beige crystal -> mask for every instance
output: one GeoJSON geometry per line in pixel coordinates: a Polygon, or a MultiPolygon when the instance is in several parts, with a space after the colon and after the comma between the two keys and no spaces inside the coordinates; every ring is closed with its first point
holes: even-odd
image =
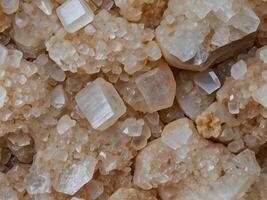
{"type": "Polygon", "coordinates": [[[76,95],[75,99],[81,111],[94,129],[105,130],[116,122],[118,118],[122,116],[126,112],[126,108],[123,101],[112,84],[108,82],[101,78],[99,78],[94,81],[90,83],[84,88],[76,95]]]}

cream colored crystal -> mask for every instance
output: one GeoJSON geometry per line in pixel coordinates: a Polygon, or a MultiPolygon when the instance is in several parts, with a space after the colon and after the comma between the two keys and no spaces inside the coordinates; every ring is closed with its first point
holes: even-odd
{"type": "Polygon", "coordinates": [[[259,103],[266,108],[267,108],[267,95],[266,97],[267,91],[267,83],[265,84],[261,87],[255,91],[253,93],[253,97],[255,101],[259,103]]]}
{"type": "Polygon", "coordinates": [[[10,14],[14,13],[18,10],[19,6],[19,0],[1,0],[1,4],[0,4],[2,8],[3,12],[7,13],[5,14],[10,14]]]}
{"type": "Polygon", "coordinates": [[[61,134],[63,134],[76,125],[76,121],[71,119],[68,115],[63,115],[65,116],[62,116],[59,120],[56,128],[58,133],[61,134]]]}
{"type": "Polygon", "coordinates": [[[247,70],[247,64],[242,60],[240,60],[231,67],[231,76],[235,79],[237,80],[240,79],[246,74],[247,70]]]}
{"type": "Polygon", "coordinates": [[[57,14],[60,20],[67,32],[72,33],[76,32],[77,31],[85,26],[89,23],[93,21],[94,17],[94,13],[84,0],[66,0],[62,5],[57,8],[57,14]]]}
{"type": "Polygon", "coordinates": [[[80,188],[92,179],[97,162],[97,161],[94,157],[90,156],[88,156],[85,160],[79,163],[75,163],[65,167],[62,172],[55,186],[55,190],[62,193],[72,195],[76,193],[80,188]]]}
{"type": "Polygon", "coordinates": [[[31,172],[33,173],[29,173],[25,178],[25,182],[27,186],[27,192],[32,195],[37,194],[47,193],[51,192],[50,176],[49,173],[45,172],[31,172]]]}
{"type": "Polygon", "coordinates": [[[109,199],[110,200],[143,200],[157,200],[157,199],[153,194],[148,191],[142,191],[137,189],[131,188],[120,188],[114,193],[112,195],[109,199]]]}
{"type": "Polygon", "coordinates": [[[194,130],[193,125],[188,119],[184,118],[172,122],[165,126],[161,137],[161,141],[166,145],[175,150],[182,147],[182,146],[186,145],[192,136],[194,130]]]}
{"type": "Polygon", "coordinates": [[[56,108],[56,109],[60,109],[61,108],[65,105],[66,101],[65,93],[62,85],[59,85],[57,86],[52,90],[51,95],[51,102],[52,106],[56,108]]]}
{"type": "Polygon", "coordinates": [[[78,105],[80,109],[91,125],[95,129],[101,130],[105,130],[116,122],[118,118],[122,116],[126,112],[126,108],[122,100],[116,90],[111,83],[109,83],[102,78],[98,78],[80,91],[75,98],[78,105]]]}
{"type": "Polygon", "coordinates": [[[231,57],[233,53],[238,52],[243,48],[249,47],[252,42],[247,39],[241,43],[237,43],[233,46],[227,49],[226,46],[231,44],[231,42],[236,41],[254,32],[256,32],[260,21],[246,0],[234,1],[230,0],[218,1],[214,3],[208,0],[194,0],[190,1],[184,0],[172,0],[168,2],[168,7],[164,14],[164,18],[156,30],[156,38],[162,50],[164,56],[167,61],[174,66],[179,68],[199,71],[207,68],[222,56],[227,57],[231,57]],[[171,18],[174,20],[169,20],[171,18]]]}
{"type": "Polygon", "coordinates": [[[146,103],[148,108],[148,112],[153,112],[170,107],[173,103],[175,95],[176,88],[176,84],[174,79],[173,74],[169,67],[167,65],[163,65],[139,76],[135,79],[135,82],[137,87],[141,93],[146,103]]]}

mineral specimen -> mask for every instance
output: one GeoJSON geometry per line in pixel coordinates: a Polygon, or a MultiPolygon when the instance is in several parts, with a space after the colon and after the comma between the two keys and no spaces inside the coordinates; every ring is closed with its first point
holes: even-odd
{"type": "Polygon", "coordinates": [[[267,187],[267,53],[266,20],[267,0],[0,0],[0,200],[266,200],[267,187]]]}

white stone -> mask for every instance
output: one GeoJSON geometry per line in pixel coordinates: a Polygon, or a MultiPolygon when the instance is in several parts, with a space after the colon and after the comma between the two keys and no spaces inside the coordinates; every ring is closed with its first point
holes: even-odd
{"type": "Polygon", "coordinates": [[[21,51],[17,50],[8,50],[8,54],[6,62],[7,66],[15,68],[18,68],[20,65],[23,55],[23,53],[21,51]]]}
{"type": "Polygon", "coordinates": [[[55,190],[62,193],[66,194],[71,195],[75,194],[79,189],[92,179],[97,162],[97,161],[94,157],[90,156],[87,156],[89,157],[85,160],[79,163],[75,163],[68,166],[63,169],[61,174],[59,177],[57,182],[55,186],[55,190]]]}
{"type": "Polygon", "coordinates": [[[5,99],[7,95],[6,89],[4,87],[0,86],[0,108],[2,108],[3,107],[5,103],[5,99]]]}
{"type": "Polygon", "coordinates": [[[62,5],[58,7],[56,11],[58,16],[60,20],[67,32],[72,33],[74,33],[88,24],[93,21],[94,17],[94,13],[84,0],[66,0],[62,5]]]}
{"type": "Polygon", "coordinates": [[[231,71],[231,76],[236,80],[238,80],[242,78],[247,72],[247,65],[245,61],[241,60],[239,61],[233,65],[232,64],[231,71]]]}
{"type": "Polygon", "coordinates": [[[136,137],[141,136],[143,129],[144,124],[144,120],[142,119],[135,120],[137,119],[134,118],[128,118],[122,123],[121,128],[122,132],[127,135],[131,137],[136,137]]]}
{"type": "Polygon", "coordinates": [[[262,71],[261,75],[264,80],[267,81],[267,70],[263,70],[265,71],[262,71]]]}
{"type": "Polygon", "coordinates": [[[57,109],[59,109],[63,107],[65,105],[66,101],[65,93],[62,85],[59,85],[57,86],[52,90],[51,95],[51,105],[57,109]]]}
{"type": "Polygon", "coordinates": [[[4,13],[9,14],[15,13],[18,10],[19,6],[19,0],[2,0],[1,2],[1,6],[4,13]]]}
{"type": "Polygon", "coordinates": [[[51,190],[50,175],[48,172],[42,171],[40,172],[32,172],[28,174],[25,178],[25,181],[27,188],[26,188],[28,193],[32,195],[35,194],[49,193],[51,190]]]}
{"type": "Polygon", "coordinates": [[[51,1],[52,0],[36,0],[36,3],[39,9],[43,11],[46,15],[51,15],[52,13],[53,5],[51,1]]]}
{"type": "Polygon", "coordinates": [[[254,100],[266,108],[267,108],[267,84],[265,84],[254,92],[253,91],[253,96],[254,100]]]}
{"type": "Polygon", "coordinates": [[[267,47],[262,47],[262,48],[258,50],[259,56],[262,61],[267,64],[267,47]]]}
{"type": "Polygon", "coordinates": [[[6,60],[8,55],[8,51],[5,46],[4,46],[0,44],[0,66],[4,64],[6,60]]]}
{"type": "Polygon", "coordinates": [[[175,150],[182,147],[188,143],[193,134],[193,130],[191,126],[191,122],[187,119],[185,118],[183,118],[172,122],[165,126],[165,127],[162,133],[161,140],[162,142],[171,148],[175,150]]]}
{"type": "Polygon", "coordinates": [[[63,115],[65,116],[62,116],[59,120],[56,128],[58,133],[61,134],[63,134],[71,128],[75,126],[76,125],[76,121],[71,119],[68,115],[63,115]]]}
{"type": "Polygon", "coordinates": [[[123,101],[116,90],[112,84],[106,81],[102,78],[98,78],[84,88],[76,95],[75,99],[81,111],[94,129],[105,130],[116,122],[118,118],[122,116],[126,111],[126,107],[123,101]]]}
{"type": "Polygon", "coordinates": [[[215,91],[221,87],[221,84],[219,79],[216,74],[212,71],[208,71],[210,72],[202,72],[195,75],[194,80],[196,84],[197,85],[209,94],[213,93],[215,91]]]}

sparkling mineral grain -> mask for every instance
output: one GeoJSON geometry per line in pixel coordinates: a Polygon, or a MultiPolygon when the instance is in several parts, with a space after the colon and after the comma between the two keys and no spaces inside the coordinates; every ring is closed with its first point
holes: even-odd
{"type": "Polygon", "coordinates": [[[126,112],[126,108],[122,100],[116,90],[111,83],[109,83],[102,78],[98,78],[80,91],[75,98],[78,105],[80,109],[89,122],[93,128],[100,130],[104,130],[114,124],[117,120],[120,117],[126,112]]]}
{"type": "Polygon", "coordinates": [[[64,27],[69,33],[73,33],[77,31],[88,24],[88,23],[92,22],[94,18],[94,14],[93,12],[84,0],[67,0],[67,1],[57,8],[57,14],[64,27]]]}

